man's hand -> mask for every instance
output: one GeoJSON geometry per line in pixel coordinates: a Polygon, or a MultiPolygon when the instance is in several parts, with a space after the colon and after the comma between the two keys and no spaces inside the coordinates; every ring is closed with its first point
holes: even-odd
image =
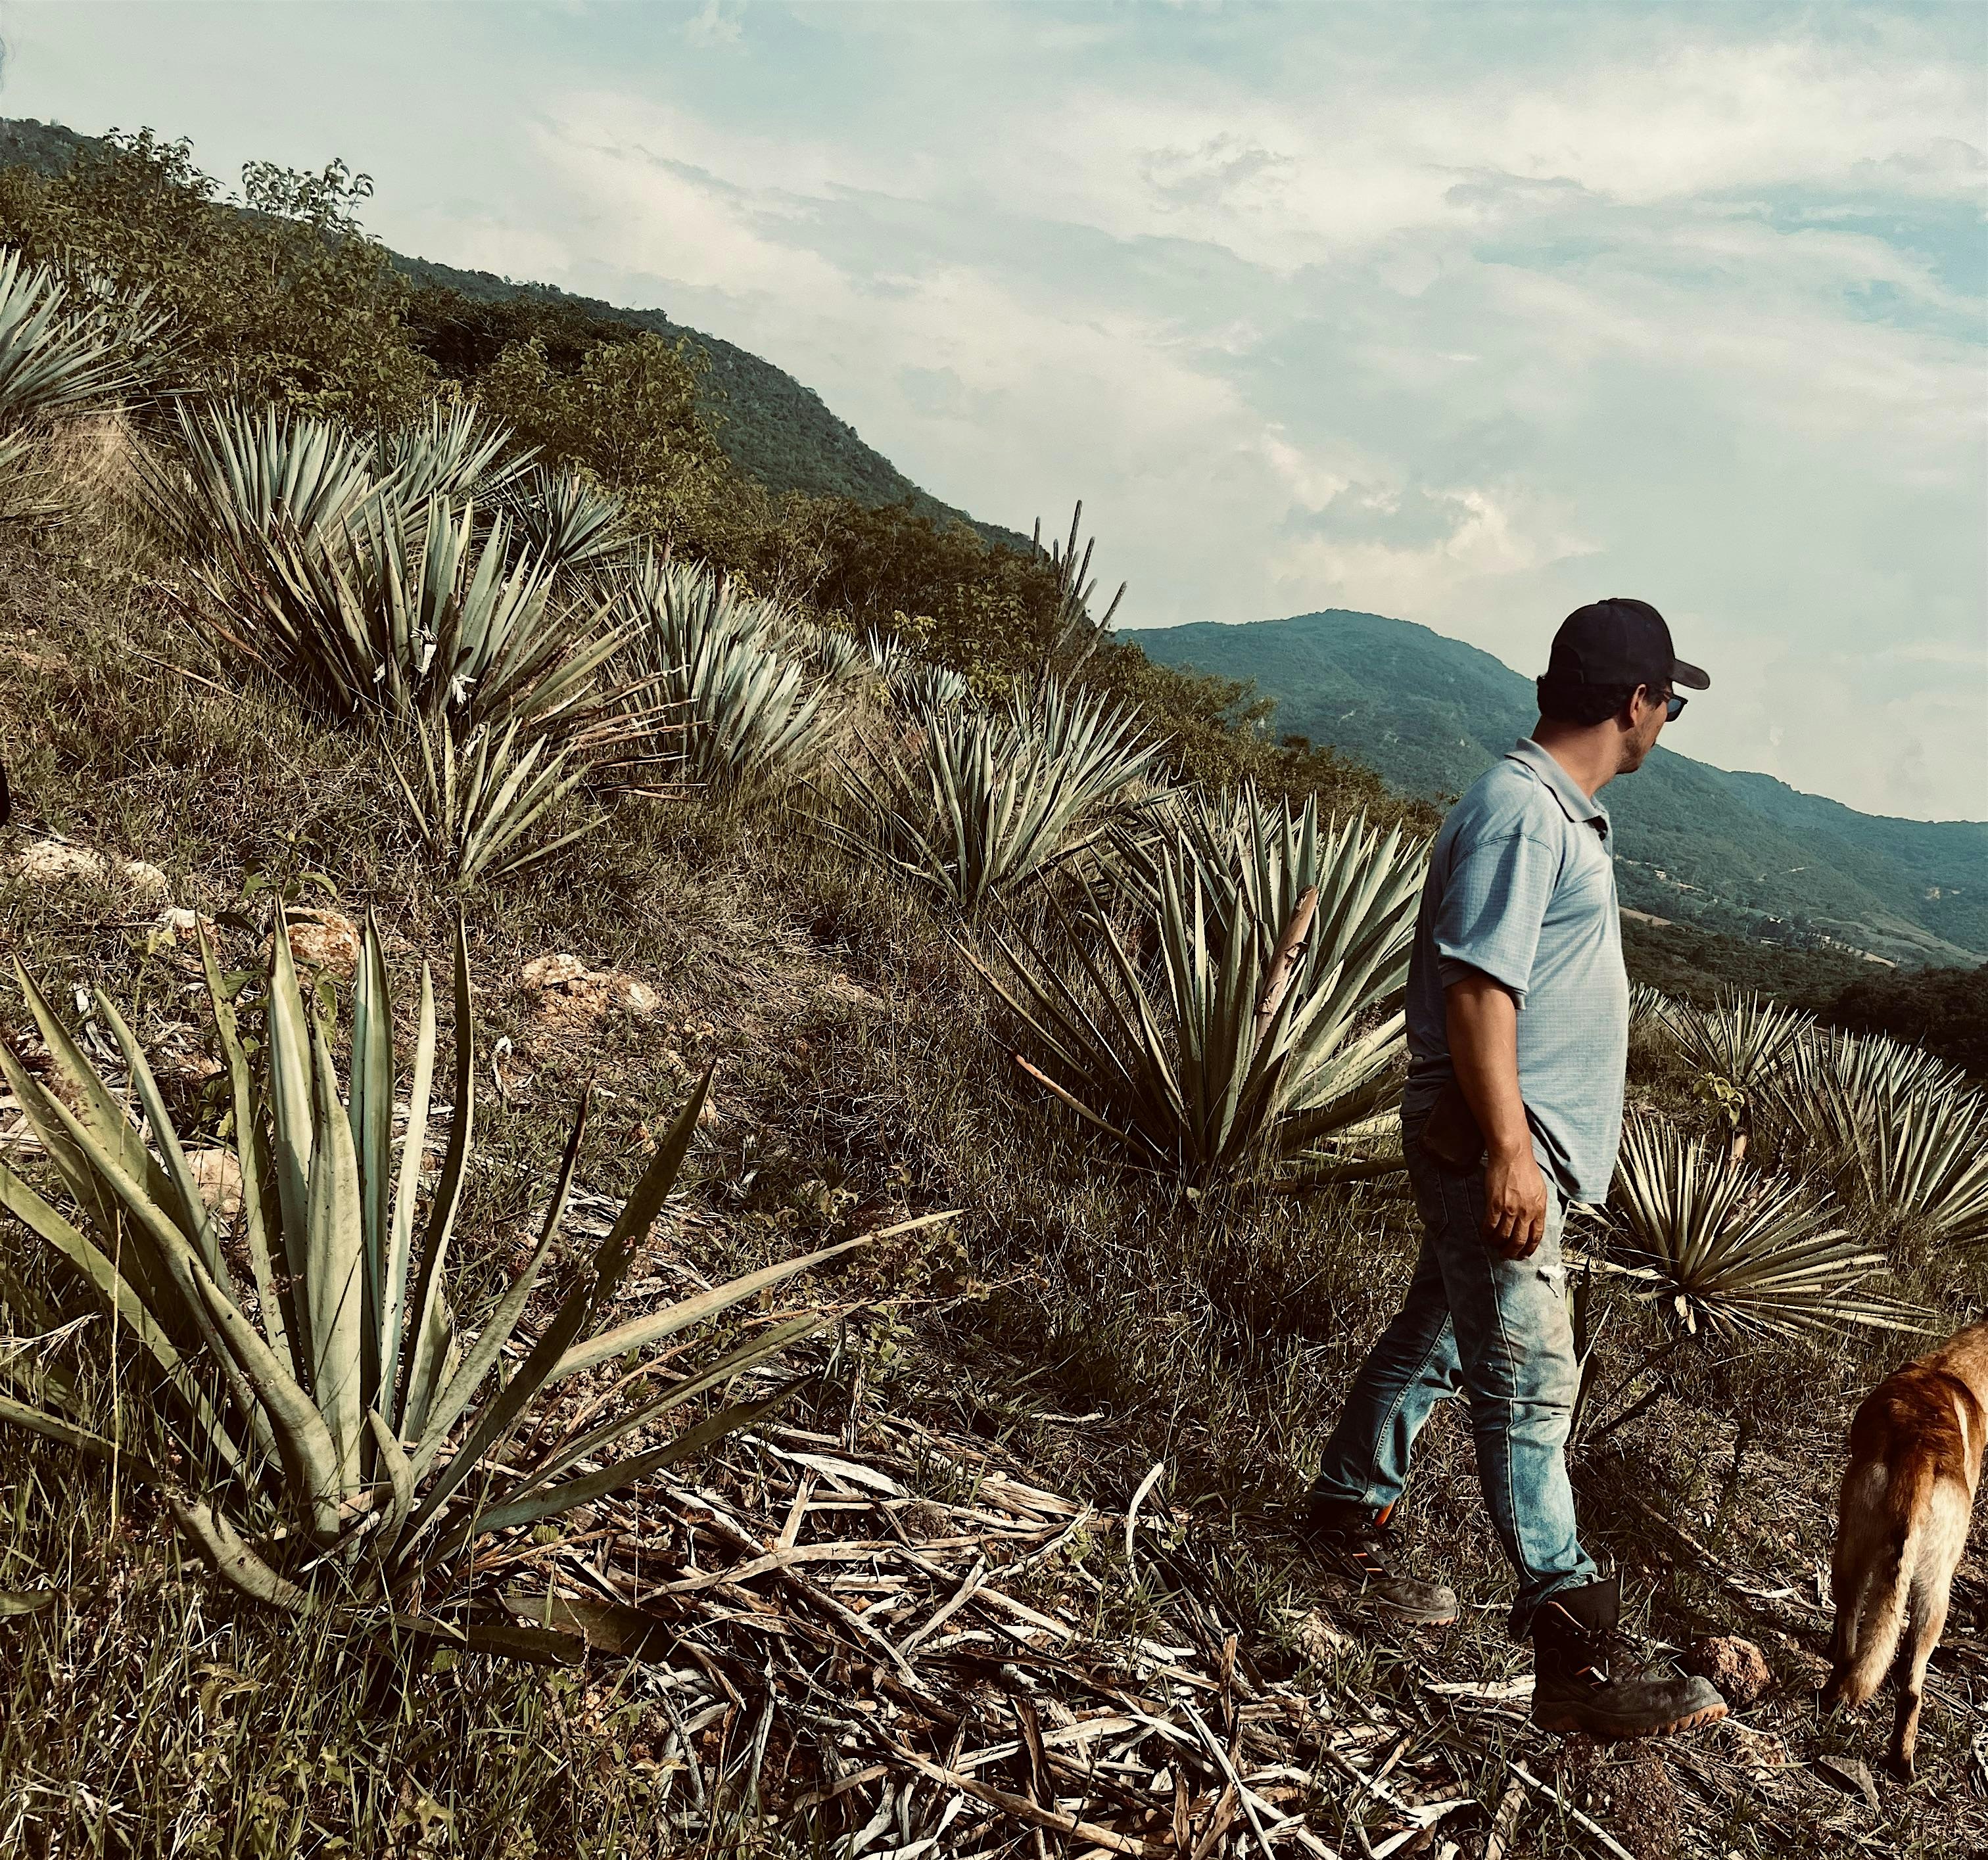
{"type": "Polygon", "coordinates": [[[1485,1183],[1486,1210],[1484,1231],[1488,1244],[1509,1260],[1523,1260],[1537,1250],[1544,1235],[1547,1210],[1547,1187],[1529,1143],[1513,1153],[1493,1154],[1487,1159],[1485,1183]]]}
{"type": "Polygon", "coordinates": [[[1511,994],[1489,976],[1472,972],[1453,982],[1445,991],[1446,1029],[1456,1076],[1486,1142],[1485,1235],[1487,1244],[1509,1259],[1525,1259],[1538,1247],[1543,1236],[1547,1205],[1547,1188],[1532,1150],[1517,1068],[1516,1004],[1511,994]]]}

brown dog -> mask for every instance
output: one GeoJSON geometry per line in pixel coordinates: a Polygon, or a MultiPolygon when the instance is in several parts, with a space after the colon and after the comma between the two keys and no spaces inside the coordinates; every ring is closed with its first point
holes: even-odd
{"type": "Polygon", "coordinates": [[[1909,1667],[1898,1699],[1889,1764],[1901,1777],[1911,1777],[1925,1667],[1944,1629],[1952,1578],[1963,1551],[1988,1435],[1988,1321],[1974,1325],[1888,1377],[1860,1405],[1850,1432],[1851,1460],[1841,1489],[1832,1585],[1836,1610],[1832,1673],[1823,1701],[1860,1706],[1876,1693],[1910,1619],[1909,1667]]]}

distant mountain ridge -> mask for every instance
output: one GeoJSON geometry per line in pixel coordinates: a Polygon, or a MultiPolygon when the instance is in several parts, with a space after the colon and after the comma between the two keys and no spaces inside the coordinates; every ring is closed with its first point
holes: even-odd
{"type": "Polygon", "coordinates": [[[688,339],[708,355],[712,365],[699,387],[700,407],[716,422],[718,444],[732,463],[773,491],[842,496],[872,508],[907,503],[920,515],[964,523],[989,542],[1026,550],[1030,538],[1004,526],[984,522],[930,495],[904,475],[828,407],[819,394],[765,359],[725,340],[675,322],[661,309],[632,310],[541,283],[519,283],[493,274],[392,253],[394,265],[417,283],[442,285],[474,299],[498,302],[520,298],[569,305],[593,316],[688,339]]]}
{"type": "MultiPolygon", "coordinates": [[[[539,283],[524,282],[388,250],[396,268],[417,284],[441,285],[483,302],[529,298],[548,304],[565,304],[589,316],[672,336],[686,336],[711,359],[698,394],[702,410],[715,420],[718,444],[732,464],[773,491],[844,497],[874,509],[908,502],[918,515],[966,524],[988,542],[1026,550],[1030,539],[1015,530],[981,521],[933,496],[908,478],[829,408],[819,395],[773,363],[734,343],[675,322],[661,309],[631,309],[539,283]]],[[[25,166],[49,174],[62,173],[78,154],[100,141],[59,124],[0,118],[0,166],[25,166]]]]}
{"type": "MultiPolygon", "coordinates": [[[[1610,786],[1605,798],[1619,831],[1624,902],[1654,916],[1783,940],[1824,938],[1901,963],[1979,963],[1988,952],[1988,823],[1917,822],[1868,815],[1756,773],[1729,773],[1661,747],[1643,770],[1610,786]]],[[[1413,623],[1343,609],[1237,625],[1202,623],[1129,633],[1154,660],[1253,680],[1259,694],[1278,700],[1270,727],[1337,748],[1374,768],[1396,788],[1437,799],[1459,792],[1534,723],[1533,683],[1486,653],[1413,623]]],[[[1673,734],[1688,741],[1688,721],[1673,734]]]]}

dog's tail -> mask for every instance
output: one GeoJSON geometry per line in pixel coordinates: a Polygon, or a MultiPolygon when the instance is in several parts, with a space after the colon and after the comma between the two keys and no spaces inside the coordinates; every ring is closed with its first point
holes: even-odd
{"type": "MultiPolygon", "coordinates": [[[[1919,1532],[1928,1512],[1938,1470],[1933,1453],[1914,1445],[1887,1467],[1883,1491],[1870,1494],[1871,1508],[1881,1514],[1866,1521],[1872,1552],[1858,1579],[1843,1649],[1841,1676],[1832,1691],[1843,1703],[1859,1706],[1878,1691],[1894,1658],[1904,1625],[1915,1567],[1919,1532]]],[[[1854,1527],[1848,1516],[1842,1521],[1846,1531],[1854,1527]]]]}

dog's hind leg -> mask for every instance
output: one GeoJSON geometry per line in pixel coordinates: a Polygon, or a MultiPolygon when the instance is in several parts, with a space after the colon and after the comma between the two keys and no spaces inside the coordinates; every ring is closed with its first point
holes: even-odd
{"type": "Polygon", "coordinates": [[[1878,1690],[1893,1657],[1909,1572],[1903,1566],[1905,1534],[1893,1521],[1888,1470],[1881,1460],[1854,1464],[1842,1486],[1838,1534],[1832,1562],[1831,1582],[1837,1613],[1831,1646],[1832,1672],[1821,1699],[1825,1706],[1861,1706],[1878,1690]]]}
{"type": "Polygon", "coordinates": [[[1834,1615],[1830,1651],[1831,1669],[1822,1695],[1824,1706],[1833,1706],[1838,1702],[1851,1666],[1855,1644],[1854,1632],[1859,1582],[1858,1574],[1853,1564],[1852,1537],[1854,1525],[1846,1508],[1832,1560],[1831,1583],[1834,1615]]]}
{"type": "Polygon", "coordinates": [[[1948,1612],[1951,1582],[1965,1542],[1969,1509],[1963,1495],[1944,1483],[1936,1488],[1919,1543],[1919,1558],[1912,1580],[1909,1612],[1907,1660],[1901,1677],[1888,1764],[1894,1774],[1909,1781],[1913,1776],[1925,1678],[1929,1659],[1942,1636],[1948,1612]]]}

